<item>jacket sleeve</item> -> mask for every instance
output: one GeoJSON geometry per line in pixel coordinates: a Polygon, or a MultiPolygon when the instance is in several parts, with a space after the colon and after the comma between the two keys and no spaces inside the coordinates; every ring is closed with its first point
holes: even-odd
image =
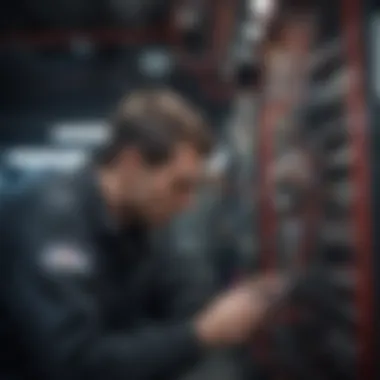
{"type": "Polygon", "coordinates": [[[21,346],[36,369],[41,372],[41,378],[58,379],[146,380],[159,378],[166,373],[185,367],[198,356],[199,348],[191,323],[180,322],[160,327],[154,326],[128,334],[108,332],[103,326],[94,289],[97,280],[91,267],[92,260],[91,243],[80,236],[74,223],[68,221],[58,213],[50,212],[51,216],[41,215],[35,218],[29,217],[25,227],[19,226],[8,239],[5,302],[5,307],[17,331],[21,346]]]}
{"type": "Polygon", "coordinates": [[[187,318],[195,314],[211,300],[217,293],[217,289],[215,285],[215,274],[212,266],[201,252],[187,252],[180,247],[176,242],[173,230],[166,230],[155,237],[154,246],[158,264],[158,268],[155,274],[155,298],[160,299],[160,309],[161,317],[167,320],[179,320],[187,318]]]}
{"type": "MultiPolygon", "coordinates": [[[[164,319],[178,321],[193,315],[208,303],[220,290],[216,284],[214,268],[202,252],[186,252],[176,245],[170,231],[160,236],[161,240],[156,241],[156,249],[160,258],[161,269],[156,271],[159,276],[157,285],[155,289],[159,291],[160,306],[164,308],[164,319]]],[[[235,351],[230,349],[223,349],[219,350],[204,350],[200,360],[187,371],[182,371],[178,376],[166,377],[166,379],[187,380],[201,380],[216,379],[235,380],[242,379],[242,361],[235,351]]]]}

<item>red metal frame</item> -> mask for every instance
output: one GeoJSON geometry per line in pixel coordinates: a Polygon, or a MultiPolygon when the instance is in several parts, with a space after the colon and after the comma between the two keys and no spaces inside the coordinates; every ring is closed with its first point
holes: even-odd
{"type": "Polygon", "coordinates": [[[275,188],[274,183],[270,180],[269,175],[270,169],[274,162],[273,130],[276,123],[283,113],[283,106],[275,106],[264,100],[259,123],[259,192],[260,206],[259,211],[260,221],[259,225],[261,261],[261,267],[265,270],[269,270],[274,268],[276,264],[276,237],[277,225],[276,214],[273,199],[273,194],[275,194],[275,188]]]}
{"type": "MultiPolygon", "coordinates": [[[[363,76],[363,53],[361,49],[362,34],[361,25],[362,4],[360,0],[347,0],[341,2],[342,6],[343,22],[342,26],[345,38],[347,57],[351,82],[346,100],[347,104],[347,116],[352,147],[355,155],[354,163],[351,173],[352,182],[356,188],[356,194],[352,210],[352,218],[354,225],[356,260],[356,267],[358,271],[358,283],[356,295],[357,308],[359,313],[358,334],[358,339],[360,347],[358,362],[358,379],[373,379],[375,354],[374,349],[374,325],[372,255],[372,231],[370,207],[370,181],[368,149],[368,141],[363,76]]],[[[270,199],[273,190],[268,184],[266,173],[268,166],[272,162],[274,154],[272,145],[273,121],[279,115],[281,107],[268,108],[265,104],[261,124],[261,175],[262,213],[261,217],[262,239],[265,239],[263,249],[263,268],[273,267],[275,250],[272,243],[275,239],[275,214],[270,199]]],[[[299,257],[303,261],[307,258],[299,257]]]]}
{"type": "Polygon", "coordinates": [[[370,187],[368,127],[364,94],[364,80],[362,43],[363,39],[362,20],[364,19],[363,12],[363,2],[359,0],[341,0],[342,22],[347,56],[347,60],[351,81],[346,101],[347,105],[347,114],[348,128],[354,156],[351,174],[352,182],[356,192],[353,205],[352,214],[356,251],[356,266],[358,274],[358,282],[356,296],[357,309],[359,314],[358,336],[359,348],[358,379],[364,379],[369,380],[374,378],[374,362],[375,358],[374,345],[374,308],[373,301],[374,297],[372,264],[373,260],[372,231],[370,204],[370,187]]]}
{"type": "Polygon", "coordinates": [[[63,30],[53,30],[46,32],[32,32],[22,31],[10,33],[5,33],[0,36],[0,44],[18,44],[39,47],[66,47],[76,38],[83,38],[101,45],[119,44],[161,43],[167,41],[166,29],[161,26],[155,26],[146,28],[112,29],[93,29],[63,30]]]}
{"type": "MultiPolygon", "coordinates": [[[[264,97],[259,125],[260,129],[260,148],[259,152],[260,168],[260,229],[261,251],[261,263],[263,270],[272,270],[277,268],[277,217],[273,198],[276,191],[275,184],[270,178],[270,168],[275,162],[276,158],[274,133],[279,121],[290,112],[299,100],[303,93],[307,76],[307,54],[310,47],[311,38],[302,39],[298,38],[299,30],[289,36],[280,35],[282,49],[294,57],[294,72],[288,75],[297,73],[295,87],[293,95],[284,97],[280,99],[272,99],[268,97],[264,97]]],[[[310,240],[315,232],[316,213],[314,208],[307,204],[303,213],[307,225],[302,237],[299,250],[296,254],[297,260],[301,266],[307,260],[306,253],[309,248],[310,240]]],[[[293,323],[299,316],[298,311],[290,309],[285,311],[279,317],[278,323],[283,324],[293,323]]],[[[270,340],[268,336],[263,338],[260,347],[265,353],[260,357],[268,364],[268,357],[270,340]]],[[[271,365],[271,371],[275,378],[280,379],[288,377],[278,367],[271,365]]],[[[284,21],[284,26],[289,25],[291,29],[296,24],[290,19],[284,21]]],[[[271,72],[267,72],[266,82],[271,80],[268,76],[271,72]]],[[[265,62],[267,69],[271,62],[265,62]]]]}

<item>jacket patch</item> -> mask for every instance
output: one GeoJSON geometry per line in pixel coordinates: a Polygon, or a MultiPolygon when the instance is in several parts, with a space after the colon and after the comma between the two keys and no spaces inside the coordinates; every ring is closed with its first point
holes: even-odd
{"type": "Polygon", "coordinates": [[[72,274],[87,274],[91,269],[91,261],[89,256],[79,247],[71,244],[57,243],[49,245],[42,253],[41,262],[44,269],[50,272],[58,272],[72,274]]]}

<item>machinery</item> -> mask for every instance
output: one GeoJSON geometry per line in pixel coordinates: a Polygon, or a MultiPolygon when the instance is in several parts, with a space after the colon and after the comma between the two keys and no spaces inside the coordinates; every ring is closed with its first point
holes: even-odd
{"type": "Polygon", "coordinates": [[[263,343],[264,360],[269,379],[376,379],[379,375],[375,370],[375,286],[374,278],[376,263],[373,247],[374,235],[372,225],[370,179],[370,138],[364,93],[366,77],[363,61],[364,10],[360,1],[325,2],[284,2],[282,11],[277,18],[274,33],[266,42],[266,55],[260,123],[260,182],[261,250],[263,270],[296,267],[299,272],[313,273],[299,295],[279,318],[277,331],[268,334],[263,343]]]}

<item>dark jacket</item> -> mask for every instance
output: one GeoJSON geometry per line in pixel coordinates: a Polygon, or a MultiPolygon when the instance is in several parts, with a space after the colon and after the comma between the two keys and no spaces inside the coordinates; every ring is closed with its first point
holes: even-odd
{"type": "Polygon", "coordinates": [[[122,230],[117,228],[108,214],[91,169],[72,176],[63,176],[58,179],[45,181],[18,198],[6,203],[1,213],[1,251],[0,273],[1,277],[0,342],[0,378],[40,379],[143,380],[167,378],[184,370],[199,359],[200,348],[188,318],[199,306],[202,292],[192,269],[177,255],[167,252],[156,254],[150,250],[147,229],[137,225],[122,230]]]}

